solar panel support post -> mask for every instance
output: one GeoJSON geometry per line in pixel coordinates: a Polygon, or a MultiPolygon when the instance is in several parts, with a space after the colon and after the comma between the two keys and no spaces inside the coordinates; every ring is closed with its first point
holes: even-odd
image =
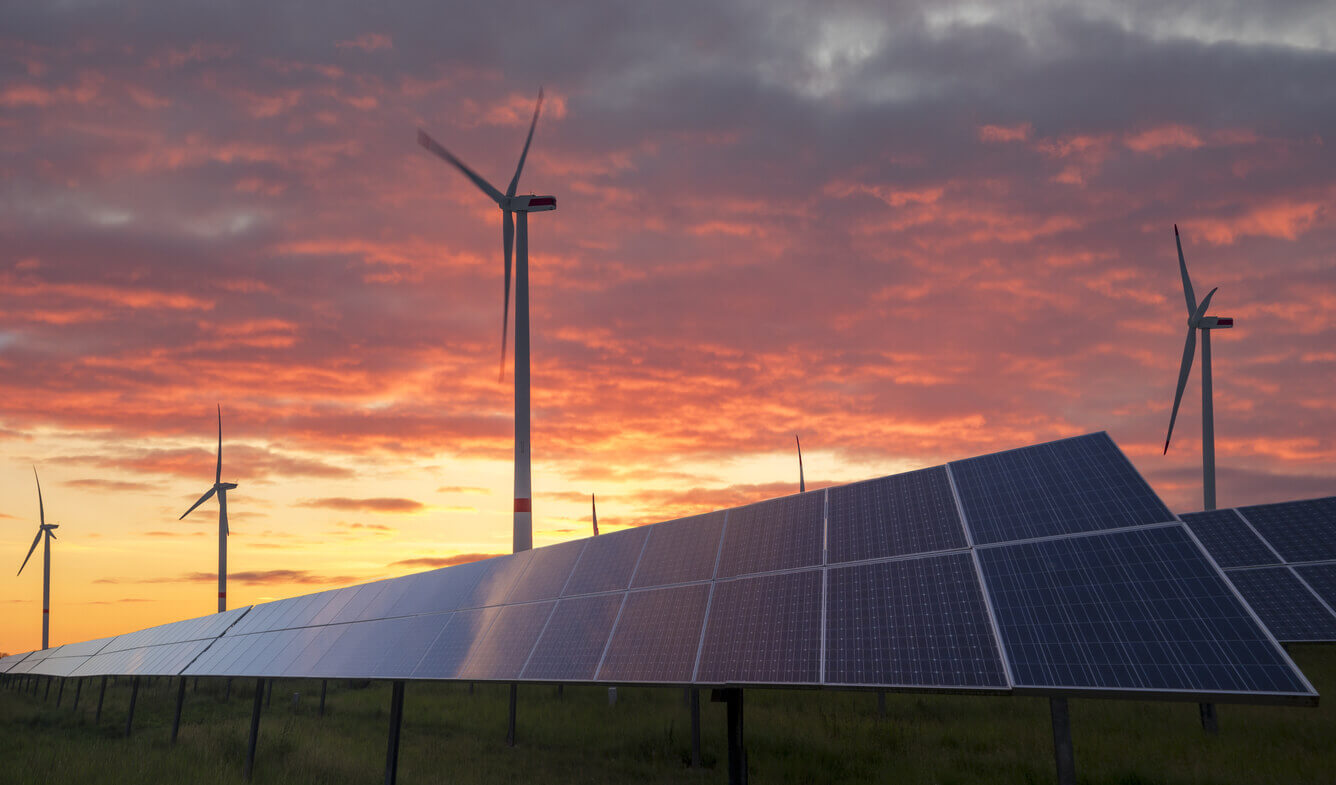
{"type": "Polygon", "coordinates": [[[95,714],[95,724],[99,723],[102,711],[108,678],[105,674],[101,679],[101,684],[97,706],[95,714]]]}
{"type": "Polygon", "coordinates": [[[1215,704],[1211,703],[1199,703],[1199,710],[1200,719],[1203,730],[1210,735],[1218,735],[1218,721],[1215,704]]]}
{"type": "Polygon", "coordinates": [[[56,704],[56,708],[59,708],[63,700],[63,693],[66,679],[62,678],[59,685],[57,700],[56,704]]]}
{"type": "Polygon", "coordinates": [[[72,710],[73,712],[77,712],[81,695],[82,684],[84,680],[83,678],[76,679],[76,692],[73,703],[72,710]]]}
{"type": "Polygon", "coordinates": [[[230,699],[230,695],[232,684],[232,678],[230,677],[226,680],[226,684],[224,698],[224,702],[228,702],[230,699]]]}
{"type": "Polygon", "coordinates": [[[509,693],[509,705],[508,728],[506,740],[506,745],[514,748],[516,739],[516,722],[517,700],[517,684],[511,682],[509,693]]]}
{"type": "Polygon", "coordinates": [[[177,740],[186,687],[186,680],[184,676],[178,677],[179,682],[170,742],[174,745],[177,740]]]}
{"type": "Polygon", "coordinates": [[[385,776],[385,785],[394,785],[397,781],[397,769],[403,711],[405,682],[401,680],[393,681],[385,776]]]}
{"type": "Polygon", "coordinates": [[[1076,785],[1076,774],[1067,698],[1050,698],[1050,706],[1054,744],[1054,752],[1058,785],[1076,785]]]}
{"type": "Polygon", "coordinates": [[[45,681],[46,683],[45,690],[43,696],[43,700],[49,700],[49,696],[52,677],[48,676],[45,681]]]}
{"type": "Polygon", "coordinates": [[[244,770],[244,778],[247,782],[251,780],[257,743],[265,689],[265,678],[257,678],[254,694],[253,708],[250,726],[247,755],[244,770]]]}
{"type": "Polygon", "coordinates": [[[323,678],[321,685],[320,701],[318,715],[323,718],[325,712],[327,686],[328,680],[323,678]]]}
{"type": "Polygon", "coordinates": [[[729,785],[747,785],[747,766],[743,730],[743,692],[741,688],[713,689],[711,697],[711,702],[725,702],[727,710],[727,733],[729,768],[729,785]]]}
{"type": "Polygon", "coordinates": [[[273,680],[268,680],[266,683],[265,708],[268,709],[271,705],[273,686],[273,680]]]}
{"type": "Polygon", "coordinates": [[[129,737],[132,732],[133,721],[140,681],[140,677],[136,676],[132,678],[131,693],[125,728],[125,736],[129,737]]]}
{"type": "Polygon", "coordinates": [[[691,768],[701,768],[700,739],[700,713],[699,688],[690,688],[689,693],[690,718],[691,722],[691,768]]]}

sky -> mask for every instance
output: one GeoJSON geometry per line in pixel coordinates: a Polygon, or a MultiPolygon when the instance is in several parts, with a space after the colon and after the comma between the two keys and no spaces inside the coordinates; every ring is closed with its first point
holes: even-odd
{"type": "MultiPolygon", "coordinates": [[[[557,196],[558,210],[531,218],[535,545],[587,536],[592,492],[604,532],[795,492],[794,434],[801,434],[809,488],[877,476],[1086,432],[1107,430],[1175,512],[1201,509],[1199,368],[1194,368],[1168,455],[1161,455],[1187,324],[1172,234],[1177,222],[1198,297],[1218,286],[1211,313],[1236,319],[1212,340],[1220,506],[1336,494],[1336,31],[1336,13],[1327,2],[931,3],[899,2],[224,3],[83,1],[7,4],[0,11],[0,552],[16,572],[37,528],[33,465],[41,474],[48,522],[60,523],[53,554],[51,643],[72,642],[213,612],[216,592],[216,505],[176,520],[212,483],[217,404],[222,410],[231,526],[229,600],[235,607],[507,552],[511,541],[512,374],[498,381],[503,284],[498,211],[471,183],[414,144],[420,127],[501,188],[512,175],[540,85],[547,96],[520,190],[557,196]]],[[[40,646],[41,550],[20,576],[0,572],[0,652],[40,646]]]]}

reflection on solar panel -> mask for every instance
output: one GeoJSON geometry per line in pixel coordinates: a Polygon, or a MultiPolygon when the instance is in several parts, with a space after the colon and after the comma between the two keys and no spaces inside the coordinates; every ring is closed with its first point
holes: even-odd
{"type": "MultiPolygon", "coordinates": [[[[399,578],[272,602],[123,635],[0,659],[0,672],[16,673],[565,681],[716,685],[815,685],[973,691],[1130,694],[1146,691],[1186,699],[1247,693],[1256,700],[1311,702],[1316,695],[1180,523],[1176,522],[1105,434],[1094,434],[887,478],[827,489],[399,578]]],[[[1297,567],[1298,575],[1329,592],[1335,576],[1320,565],[1297,567]]],[[[1286,609],[1303,605],[1285,596],[1286,609]]]]}
{"type": "Polygon", "coordinates": [[[717,577],[724,578],[745,574],[821,565],[822,560],[822,540],[825,493],[811,492],[757,503],[729,510],[724,532],[717,577]]]}
{"type": "Polygon", "coordinates": [[[1336,560],[1336,497],[1325,498],[1239,508],[1239,512],[1276,551],[1288,562],[1336,560]]]}
{"type": "Polygon", "coordinates": [[[1281,651],[1273,644],[1179,524],[981,548],[977,551],[1016,688],[1232,693],[1237,692],[1288,693],[1304,691],[1307,686],[1281,651]]]}
{"type": "Polygon", "coordinates": [[[1009,686],[971,555],[962,553],[851,566],[829,570],[826,668],[827,684],[879,684],[924,687],[1005,689],[1009,686]]]}
{"type": "Polygon", "coordinates": [[[726,514],[720,511],[650,526],[648,538],[632,587],[661,586],[713,578],[726,514]]]}
{"type": "Polygon", "coordinates": [[[1105,433],[1098,433],[951,463],[950,467],[975,544],[1006,542],[1047,536],[1151,524],[1173,520],[1173,516],[1105,433]]]}
{"type": "Polygon", "coordinates": [[[1187,514],[1180,516],[1233,582],[1278,641],[1288,642],[1336,640],[1336,546],[1336,497],[1321,498],[1187,514]],[[1284,564],[1293,569],[1257,570],[1253,566],[1284,564]]]}
{"type": "Polygon", "coordinates": [[[933,468],[832,488],[829,497],[828,547],[830,564],[963,548],[967,545],[945,467],[933,468]]]}
{"type": "Polygon", "coordinates": [[[675,587],[628,592],[597,676],[600,680],[621,682],[688,683],[692,681],[710,588],[709,584],[690,584],[675,587]]]}
{"type": "Polygon", "coordinates": [[[1180,516],[1201,542],[1208,552],[1222,568],[1278,564],[1280,560],[1239,516],[1235,510],[1227,509],[1187,514],[1180,516]]]}
{"type": "Polygon", "coordinates": [[[719,582],[715,587],[701,651],[697,680],[709,683],[778,683],[807,684],[820,682],[820,663],[822,600],[821,593],[822,570],[817,569],[719,582]]]}
{"type": "Polygon", "coordinates": [[[1293,641],[1336,641],[1336,620],[1318,598],[1312,594],[1288,568],[1276,567],[1236,570],[1229,573],[1229,578],[1268,628],[1278,640],[1293,641]]]}
{"type": "Polygon", "coordinates": [[[614,622],[623,602],[623,594],[602,594],[563,599],[559,602],[521,674],[524,679],[547,680],[592,680],[604,651],[614,622]]]}
{"type": "Polygon", "coordinates": [[[569,596],[615,590],[623,590],[628,587],[644,546],[647,530],[642,527],[605,534],[590,539],[581,555],[563,592],[563,596],[569,596]]]}

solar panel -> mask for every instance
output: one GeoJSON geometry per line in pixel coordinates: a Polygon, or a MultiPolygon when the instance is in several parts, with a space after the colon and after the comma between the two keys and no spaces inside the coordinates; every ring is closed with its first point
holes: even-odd
{"type": "Polygon", "coordinates": [[[0,673],[7,673],[31,653],[30,651],[21,653],[8,655],[0,659],[0,673]]]}
{"type": "Polygon", "coordinates": [[[1224,568],[1273,564],[1279,564],[1280,560],[1267,546],[1232,509],[1185,514],[1180,516],[1219,565],[1224,568]]]}
{"type": "Polygon", "coordinates": [[[582,681],[593,680],[601,657],[606,647],[614,623],[623,603],[624,594],[610,594],[592,595],[562,599],[557,605],[521,674],[523,678],[537,680],[569,680],[582,681]]]}
{"type": "Polygon", "coordinates": [[[1239,512],[1248,520],[1262,537],[1288,562],[1336,560],[1336,497],[1323,498],[1238,508],[1239,512]]]}
{"type": "Polygon", "coordinates": [[[490,606],[503,604],[507,595],[528,566],[533,554],[532,549],[515,553],[491,558],[485,561],[491,568],[482,574],[474,586],[460,601],[459,608],[465,608],[490,606]]]}
{"type": "Polygon", "coordinates": [[[558,598],[588,540],[582,539],[549,546],[533,550],[530,565],[518,582],[514,585],[506,599],[507,603],[521,603],[558,598]]]}
{"type": "Polygon", "coordinates": [[[210,645],[212,638],[189,641],[166,643],[102,652],[87,659],[69,674],[74,677],[109,675],[149,676],[176,675],[210,645]]]}
{"type": "Polygon", "coordinates": [[[980,548],[976,550],[1016,687],[1055,692],[1078,690],[1120,692],[1313,694],[1311,690],[1178,523],[1163,526],[980,548]]]}
{"type": "Polygon", "coordinates": [[[1323,604],[1288,568],[1278,567],[1233,570],[1226,574],[1266,626],[1279,641],[1336,641],[1336,618],[1323,604]]]}
{"type": "Polygon", "coordinates": [[[696,678],[696,682],[716,684],[735,683],[808,684],[820,682],[822,595],[822,571],[813,570],[724,581],[715,585],[696,678]]]}
{"type": "Polygon", "coordinates": [[[1336,609],[1336,563],[1318,565],[1301,565],[1294,568],[1297,573],[1328,606],[1336,609]]]}
{"type": "Polygon", "coordinates": [[[720,540],[726,515],[724,510],[648,526],[648,539],[632,584],[633,587],[661,586],[713,578],[718,555],[720,540]]]}
{"type": "Polygon", "coordinates": [[[487,632],[477,644],[460,673],[461,678],[483,680],[512,680],[518,678],[549,618],[556,603],[552,600],[530,604],[504,606],[487,632]]]}
{"type": "Polygon", "coordinates": [[[629,584],[644,546],[647,532],[644,526],[597,536],[589,540],[561,596],[569,596],[616,590],[625,590],[629,584]]]}
{"type": "Polygon", "coordinates": [[[740,575],[820,565],[822,560],[825,493],[815,491],[761,502],[729,510],[725,525],[717,577],[726,578],[740,575]]]}
{"type": "Polygon", "coordinates": [[[689,584],[672,587],[628,592],[596,678],[603,681],[661,683],[688,683],[692,680],[710,588],[709,584],[689,584]]]}
{"type": "Polygon", "coordinates": [[[921,687],[1006,689],[1009,685],[972,557],[967,552],[828,569],[825,678],[827,684],[921,687]]]}
{"type": "MultiPolygon", "coordinates": [[[[416,575],[406,576],[396,580],[404,583],[405,588],[381,616],[401,616],[451,611],[464,606],[465,598],[469,596],[478,582],[494,568],[493,559],[487,559],[452,566],[416,575]]],[[[381,604],[379,598],[371,607],[381,604]]]]}
{"type": "Polygon", "coordinates": [[[428,649],[414,671],[414,678],[439,679],[455,679],[480,640],[491,625],[499,610],[496,606],[480,609],[458,611],[451,614],[440,634],[428,649]]]}
{"type": "Polygon", "coordinates": [[[828,563],[837,563],[964,548],[967,544],[946,470],[943,466],[926,469],[829,489],[828,538],[828,563]]]}
{"type": "MultiPolygon", "coordinates": [[[[342,626],[347,628],[328,646],[316,662],[313,670],[327,677],[389,679],[404,679],[412,676],[421,659],[446,625],[448,618],[444,614],[359,622],[342,626]]],[[[289,664],[285,659],[270,662],[263,672],[257,671],[255,675],[278,674],[288,670],[289,664]]]]}
{"type": "Polygon", "coordinates": [[[1102,432],[950,463],[950,468],[975,545],[1167,522],[1174,518],[1106,433],[1102,432]]]}
{"type": "Polygon", "coordinates": [[[32,673],[35,668],[52,654],[56,650],[53,648],[30,651],[27,656],[11,668],[11,673],[32,673]]]}

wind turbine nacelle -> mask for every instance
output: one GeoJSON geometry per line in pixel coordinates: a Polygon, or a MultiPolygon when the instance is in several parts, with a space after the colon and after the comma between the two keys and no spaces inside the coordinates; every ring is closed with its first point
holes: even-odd
{"type": "Polygon", "coordinates": [[[556,198],[551,196],[521,195],[519,196],[509,197],[508,209],[515,212],[527,212],[552,211],[556,209],[556,198]]]}
{"type": "Polygon", "coordinates": [[[1235,325],[1232,317],[1220,317],[1208,316],[1202,318],[1198,326],[1199,329],[1214,329],[1231,328],[1235,325]]]}

